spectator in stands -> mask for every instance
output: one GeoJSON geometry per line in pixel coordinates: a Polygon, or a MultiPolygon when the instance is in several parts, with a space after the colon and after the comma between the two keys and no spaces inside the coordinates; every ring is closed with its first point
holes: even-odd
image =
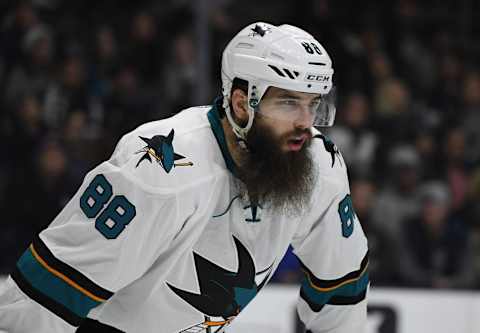
{"type": "Polygon", "coordinates": [[[478,124],[480,124],[480,71],[471,71],[466,75],[463,88],[463,112],[456,116],[460,120],[462,128],[465,133],[466,145],[466,153],[469,162],[474,163],[480,163],[480,128],[478,124]]]}
{"type": "Polygon", "coordinates": [[[467,224],[460,218],[452,214],[450,202],[450,193],[446,183],[433,181],[424,185],[421,190],[421,210],[419,214],[406,222],[403,226],[400,236],[402,240],[401,247],[397,252],[399,256],[397,261],[398,273],[406,286],[419,287],[448,288],[472,288],[475,284],[473,261],[473,253],[471,233],[467,224]]]}
{"type": "Polygon", "coordinates": [[[469,175],[470,171],[467,162],[465,134],[461,128],[456,128],[454,127],[449,130],[444,141],[443,154],[443,160],[441,163],[444,178],[448,184],[451,191],[451,200],[450,204],[452,209],[457,212],[462,209],[465,202],[468,190],[469,175]]]}
{"type": "Polygon", "coordinates": [[[6,197],[5,208],[2,224],[6,232],[3,246],[9,247],[9,255],[2,259],[0,265],[5,271],[13,267],[14,261],[30,243],[32,238],[48,225],[64,206],[75,192],[77,184],[72,184],[71,178],[68,174],[68,161],[64,149],[58,141],[49,139],[34,154],[35,160],[28,173],[16,176],[10,183],[7,189],[8,196],[6,197]]]}
{"type": "MultiPolygon", "coordinates": [[[[374,50],[370,55],[368,61],[369,72],[371,76],[371,85],[374,86],[369,88],[374,92],[378,89],[384,85],[393,78],[393,70],[391,62],[387,55],[384,51],[380,50],[374,50]]],[[[374,97],[377,93],[373,93],[371,97],[374,97]]]]}
{"type": "Polygon", "coordinates": [[[369,272],[371,279],[373,285],[387,285],[396,282],[395,268],[396,264],[392,259],[395,255],[391,252],[397,248],[391,246],[391,242],[396,240],[391,240],[386,232],[374,224],[371,217],[377,193],[377,189],[374,183],[367,178],[356,178],[351,185],[351,192],[353,205],[355,212],[361,223],[363,229],[369,241],[369,272]]]}
{"type": "Polygon", "coordinates": [[[160,71],[165,53],[164,49],[169,44],[162,41],[158,31],[155,17],[147,11],[139,11],[133,18],[131,24],[130,39],[127,45],[126,54],[127,60],[129,64],[135,65],[141,84],[145,83],[153,85],[160,80],[160,71]]]}
{"type": "Polygon", "coordinates": [[[69,162],[69,175],[73,184],[80,186],[86,173],[92,168],[98,159],[100,159],[100,155],[104,156],[110,152],[111,147],[108,148],[97,139],[96,129],[89,124],[86,114],[78,111],[73,111],[69,116],[62,132],[61,141],[66,155],[69,162]]]}
{"type": "Polygon", "coordinates": [[[426,129],[423,131],[418,131],[416,135],[414,144],[420,160],[422,180],[424,181],[434,179],[438,179],[444,176],[443,171],[441,167],[441,157],[439,152],[442,148],[442,140],[437,139],[436,131],[426,129]]]}
{"type": "Polygon", "coordinates": [[[121,54],[120,53],[117,39],[114,31],[112,27],[104,25],[99,27],[96,31],[95,39],[91,56],[93,60],[89,71],[93,81],[93,85],[92,89],[95,96],[102,98],[107,95],[108,95],[111,89],[113,76],[120,63],[121,54]]]}
{"type": "Polygon", "coordinates": [[[104,130],[101,134],[104,139],[109,142],[110,149],[113,150],[114,143],[123,135],[143,123],[154,119],[163,103],[161,99],[147,90],[142,89],[141,79],[135,66],[124,64],[116,71],[113,77],[111,92],[103,98],[103,107],[106,111],[104,119],[104,130]]]}
{"type": "MultiPolygon", "coordinates": [[[[456,53],[446,52],[442,42],[436,42],[441,45],[438,46],[439,52],[437,56],[437,62],[439,63],[437,71],[438,73],[436,84],[432,91],[431,98],[429,98],[428,103],[435,108],[443,119],[444,125],[456,122],[455,115],[460,106],[462,85],[458,84],[462,81],[463,70],[461,61],[456,53]]],[[[440,35],[436,37],[442,39],[440,35]]]]}
{"type": "MultiPolygon", "coordinates": [[[[195,47],[192,36],[189,32],[184,32],[174,38],[172,48],[168,55],[170,55],[165,64],[163,77],[165,78],[164,88],[165,92],[165,96],[166,108],[171,110],[170,112],[175,113],[188,106],[193,102],[193,97],[194,87],[197,77],[195,47]]],[[[165,115],[168,115],[168,111],[165,109],[165,115]]]]}
{"type": "MultiPolygon", "coordinates": [[[[463,212],[464,220],[470,224],[479,234],[480,232],[480,205],[478,204],[480,201],[480,166],[471,173],[469,180],[468,192],[465,204],[462,211],[463,212]]],[[[478,254],[480,257],[480,252],[478,254]]]]}
{"type": "Polygon", "coordinates": [[[1,32],[1,44],[0,53],[4,59],[5,65],[5,76],[8,77],[11,70],[20,64],[23,64],[24,56],[24,47],[23,42],[27,33],[32,30],[40,24],[39,18],[35,10],[29,1],[22,0],[17,2],[16,6],[9,12],[6,12],[2,23],[1,32]]]}
{"type": "Polygon", "coordinates": [[[23,96],[27,94],[34,95],[43,98],[46,92],[46,88],[52,81],[53,64],[54,56],[54,46],[53,37],[49,30],[44,25],[37,25],[26,32],[22,40],[22,55],[20,59],[24,58],[24,61],[16,63],[12,68],[6,82],[5,96],[7,105],[14,105],[23,96]]]}
{"type": "MultiPolygon", "coordinates": [[[[480,276],[480,204],[479,206],[480,198],[480,167],[470,173],[468,193],[465,202],[459,214],[468,225],[472,231],[473,247],[473,264],[477,281],[480,276]]],[[[475,288],[480,288],[480,283],[476,282],[475,288]]]]}
{"type": "Polygon", "coordinates": [[[47,90],[45,100],[45,117],[48,127],[54,130],[62,129],[70,113],[74,111],[79,111],[88,114],[91,107],[92,100],[87,83],[87,76],[85,60],[79,56],[69,56],[64,61],[61,68],[59,79],[50,85],[47,90]]]}
{"type": "Polygon", "coordinates": [[[387,169],[387,164],[389,153],[395,146],[411,143],[415,137],[417,124],[416,117],[417,115],[414,110],[409,89],[404,82],[398,79],[388,79],[377,88],[374,98],[374,110],[377,112],[374,114],[375,124],[375,130],[381,138],[378,150],[377,161],[376,174],[382,178],[382,182],[387,175],[383,172],[387,169]]]}
{"type": "Polygon", "coordinates": [[[387,172],[389,176],[389,182],[383,186],[377,197],[373,208],[372,217],[372,221],[379,229],[384,231],[391,239],[396,238],[402,228],[402,223],[416,213],[419,210],[417,194],[420,175],[420,163],[418,155],[413,146],[399,146],[391,151],[389,164],[390,166],[387,172]]]}
{"type": "Polygon", "coordinates": [[[358,93],[352,93],[345,98],[345,106],[340,110],[339,119],[340,124],[333,127],[328,131],[328,134],[342,152],[343,156],[351,168],[351,172],[357,176],[366,176],[372,171],[378,139],[375,133],[370,129],[370,105],[365,95],[358,93]]]}
{"type": "Polygon", "coordinates": [[[39,145],[39,142],[45,138],[47,134],[47,129],[44,123],[43,118],[44,112],[43,108],[36,97],[32,95],[25,95],[19,102],[16,107],[14,112],[4,119],[6,123],[3,133],[3,138],[5,147],[4,151],[8,157],[6,160],[11,171],[11,175],[21,178],[25,177],[30,174],[34,164],[33,156],[39,145]]]}

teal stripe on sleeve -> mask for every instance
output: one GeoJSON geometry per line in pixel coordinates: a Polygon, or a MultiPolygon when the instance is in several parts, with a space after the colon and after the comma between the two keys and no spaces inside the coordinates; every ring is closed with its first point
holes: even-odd
{"type": "Polygon", "coordinates": [[[31,284],[31,286],[53,300],[61,304],[80,317],[86,317],[89,311],[101,303],[94,300],[87,296],[47,270],[34,256],[29,248],[21,257],[17,263],[17,267],[27,282],[31,284]]]}
{"type": "Polygon", "coordinates": [[[309,279],[305,276],[302,282],[302,290],[304,294],[308,297],[308,299],[318,305],[324,305],[328,303],[331,298],[336,296],[347,297],[354,297],[359,295],[367,289],[369,281],[369,277],[368,272],[365,272],[359,279],[346,284],[337,288],[333,289],[329,291],[321,291],[314,288],[310,283],[309,279]]]}

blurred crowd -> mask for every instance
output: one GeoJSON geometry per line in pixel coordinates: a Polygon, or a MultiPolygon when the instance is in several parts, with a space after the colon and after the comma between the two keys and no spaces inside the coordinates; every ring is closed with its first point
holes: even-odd
{"type": "MultiPolygon", "coordinates": [[[[480,5],[470,1],[421,1],[409,0],[356,2],[344,0],[261,1],[210,0],[208,18],[211,45],[199,45],[196,39],[194,1],[118,1],[9,0],[0,2],[0,146],[4,156],[0,161],[0,206],[2,213],[0,239],[0,274],[8,273],[33,236],[48,225],[78,188],[86,172],[110,155],[118,138],[142,123],[170,116],[195,103],[194,90],[203,80],[211,85],[211,95],[199,102],[209,104],[220,91],[220,53],[230,38],[244,25],[259,20],[276,24],[290,23],[308,30],[323,44],[333,59],[338,96],[336,125],[325,132],[340,149],[349,166],[351,190],[355,210],[369,239],[370,249],[370,277],[374,285],[443,288],[478,288],[480,279],[480,57],[480,5]],[[198,77],[199,51],[211,54],[210,78],[198,77]]],[[[296,260],[290,251],[275,276],[277,282],[295,282],[302,278],[296,260]]]]}

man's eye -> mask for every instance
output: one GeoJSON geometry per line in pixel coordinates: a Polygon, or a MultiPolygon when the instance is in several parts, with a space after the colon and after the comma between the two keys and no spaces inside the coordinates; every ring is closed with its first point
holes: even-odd
{"type": "Polygon", "coordinates": [[[298,104],[299,103],[295,100],[284,100],[280,101],[280,104],[290,106],[297,106],[298,104]]]}

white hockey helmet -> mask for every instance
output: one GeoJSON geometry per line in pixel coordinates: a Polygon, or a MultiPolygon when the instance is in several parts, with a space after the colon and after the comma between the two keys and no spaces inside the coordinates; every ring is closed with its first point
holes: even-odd
{"type": "Polygon", "coordinates": [[[273,87],[300,92],[315,93],[322,95],[322,102],[316,110],[314,126],[332,126],[334,121],[336,109],[332,97],[332,80],[333,74],[332,61],[322,45],[309,34],[300,28],[286,24],[278,26],[260,22],[249,25],[240,31],[229,43],[223,52],[221,73],[222,79],[223,106],[229,121],[237,137],[244,139],[252,125],[255,113],[260,102],[268,87],[273,87]],[[236,78],[242,79],[248,82],[248,105],[249,119],[247,124],[243,127],[239,126],[234,120],[231,114],[230,106],[232,82],[236,78]]]}

